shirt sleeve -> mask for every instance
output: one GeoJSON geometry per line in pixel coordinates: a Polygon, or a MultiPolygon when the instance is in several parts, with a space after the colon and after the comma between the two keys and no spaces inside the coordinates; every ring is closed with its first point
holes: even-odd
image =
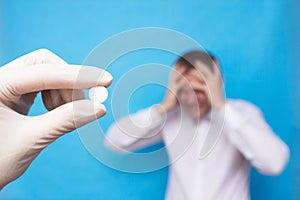
{"type": "Polygon", "coordinates": [[[156,106],[152,106],[152,107],[142,110],[132,115],[123,118],[117,121],[111,126],[107,132],[105,139],[105,143],[106,147],[112,150],[119,152],[123,152],[123,153],[143,148],[162,141],[162,131],[163,125],[165,121],[165,117],[157,112],[156,106]]]}
{"type": "Polygon", "coordinates": [[[241,101],[235,104],[227,102],[225,106],[225,132],[230,140],[243,155],[246,159],[250,161],[253,166],[258,169],[261,173],[265,174],[274,175],[281,173],[288,161],[289,157],[289,149],[285,143],[275,134],[271,128],[266,122],[260,110],[256,107],[248,102],[241,101]]]}

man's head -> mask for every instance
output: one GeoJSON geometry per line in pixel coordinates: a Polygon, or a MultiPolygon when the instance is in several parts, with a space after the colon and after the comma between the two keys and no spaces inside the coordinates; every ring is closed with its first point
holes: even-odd
{"type": "Polygon", "coordinates": [[[201,68],[208,68],[213,74],[214,70],[214,65],[218,65],[218,62],[214,56],[203,51],[195,50],[196,51],[191,51],[183,55],[176,61],[175,66],[179,66],[185,68],[183,76],[188,82],[182,86],[179,90],[177,96],[178,94],[178,99],[185,112],[187,112],[190,116],[194,118],[198,118],[204,115],[211,109],[211,105],[208,94],[205,91],[206,85],[206,81],[204,77],[200,72],[201,68]]]}

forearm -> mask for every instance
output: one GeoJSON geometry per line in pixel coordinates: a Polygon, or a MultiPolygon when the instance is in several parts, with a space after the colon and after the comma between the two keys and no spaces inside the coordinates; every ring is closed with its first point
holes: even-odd
{"type": "Polygon", "coordinates": [[[143,110],[133,115],[128,116],[122,119],[117,121],[116,123],[111,126],[107,133],[105,141],[105,145],[110,149],[120,152],[125,152],[130,151],[144,147],[162,140],[160,131],[161,133],[163,119],[158,112],[154,106],[148,109],[143,110]]]}
{"type": "Polygon", "coordinates": [[[263,173],[268,174],[279,174],[284,168],[288,160],[289,156],[289,150],[286,144],[277,136],[275,134],[269,125],[265,121],[259,112],[252,109],[247,110],[246,112],[242,113],[238,111],[234,108],[230,106],[226,105],[225,110],[226,116],[225,125],[226,133],[230,140],[239,150],[257,169],[263,173]]]}

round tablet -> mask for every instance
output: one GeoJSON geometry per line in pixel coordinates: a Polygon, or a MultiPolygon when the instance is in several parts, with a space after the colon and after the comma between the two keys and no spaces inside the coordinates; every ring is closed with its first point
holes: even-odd
{"type": "Polygon", "coordinates": [[[106,88],[102,86],[98,86],[96,87],[90,88],[89,93],[89,97],[92,101],[102,103],[108,98],[108,92],[106,88]]]}

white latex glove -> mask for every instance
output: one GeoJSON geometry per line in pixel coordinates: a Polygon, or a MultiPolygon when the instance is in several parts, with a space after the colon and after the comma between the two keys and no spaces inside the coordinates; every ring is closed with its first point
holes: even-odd
{"type": "Polygon", "coordinates": [[[109,86],[112,80],[112,76],[107,72],[96,67],[69,65],[54,54],[47,50],[41,49],[28,54],[13,61],[0,68],[0,190],[7,184],[22,175],[31,163],[42,150],[59,137],[106,114],[105,105],[94,103],[89,100],[84,100],[84,95],[82,89],[90,88],[98,85],[109,86]],[[27,116],[36,96],[39,91],[42,91],[42,96],[45,107],[50,111],[48,113],[38,116],[27,116]]]}

